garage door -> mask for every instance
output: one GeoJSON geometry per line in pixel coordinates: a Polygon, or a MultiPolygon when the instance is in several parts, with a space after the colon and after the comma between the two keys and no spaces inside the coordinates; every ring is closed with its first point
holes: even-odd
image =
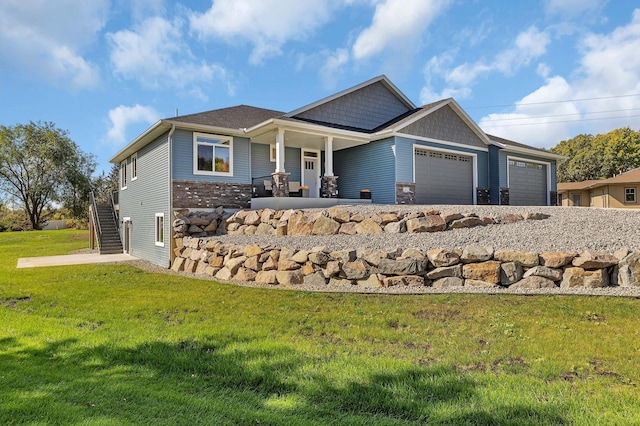
{"type": "Polygon", "coordinates": [[[434,151],[423,149],[415,149],[415,163],[416,203],[421,204],[473,204],[473,160],[471,156],[434,151]]]}
{"type": "Polygon", "coordinates": [[[508,160],[509,174],[509,191],[510,205],[547,205],[547,171],[545,165],[518,160],[508,160]]]}

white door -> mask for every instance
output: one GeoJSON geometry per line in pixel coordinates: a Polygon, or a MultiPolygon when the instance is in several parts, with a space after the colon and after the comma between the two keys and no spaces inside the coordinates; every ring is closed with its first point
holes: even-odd
{"type": "Polygon", "coordinates": [[[302,185],[309,186],[309,198],[319,198],[320,163],[320,155],[318,151],[311,151],[303,150],[303,168],[302,185]]]}

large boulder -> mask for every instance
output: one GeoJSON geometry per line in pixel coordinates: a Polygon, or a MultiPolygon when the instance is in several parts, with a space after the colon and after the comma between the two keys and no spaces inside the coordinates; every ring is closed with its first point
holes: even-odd
{"type": "Polygon", "coordinates": [[[560,281],[563,275],[563,271],[559,269],[550,268],[545,266],[537,266],[527,270],[524,274],[524,278],[534,276],[543,277],[550,280],[555,281],[560,281]]]}
{"type": "Polygon", "coordinates": [[[562,280],[560,286],[562,288],[581,287],[594,288],[605,287],[609,285],[609,276],[605,269],[588,270],[578,267],[567,267],[564,271],[562,280]]]}
{"type": "Polygon", "coordinates": [[[456,264],[460,262],[460,255],[456,252],[443,249],[434,249],[427,252],[428,259],[436,268],[439,267],[451,266],[456,264]]]}
{"type": "Polygon", "coordinates": [[[395,260],[391,259],[381,259],[378,265],[378,272],[384,275],[420,275],[426,273],[427,269],[427,264],[426,260],[422,260],[407,258],[409,259],[399,259],[395,260]]]}
{"type": "Polygon", "coordinates": [[[328,217],[324,216],[320,216],[315,222],[312,229],[312,235],[332,235],[337,234],[340,227],[340,223],[328,217]]]}
{"type": "Polygon", "coordinates": [[[500,282],[501,267],[501,263],[497,261],[488,261],[486,262],[465,264],[463,267],[463,277],[468,280],[479,280],[496,284],[500,282]]]}
{"type": "Polygon", "coordinates": [[[356,261],[346,263],[342,266],[342,270],[345,278],[352,280],[360,280],[366,278],[369,274],[369,267],[366,261],[359,259],[354,260],[356,261]]]}
{"type": "Polygon", "coordinates": [[[640,252],[636,252],[628,255],[621,260],[618,265],[618,285],[626,287],[636,287],[640,286],[640,252]]]}
{"type": "Polygon", "coordinates": [[[549,288],[553,288],[557,287],[554,281],[541,276],[529,276],[517,282],[509,287],[511,289],[530,289],[549,288]]]}
{"type": "Polygon", "coordinates": [[[448,277],[453,277],[462,278],[462,264],[446,267],[440,267],[430,271],[426,275],[426,277],[431,280],[437,280],[448,277]]]}
{"type": "Polygon", "coordinates": [[[578,267],[585,269],[601,269],[618,264],[618,260],[615,256],[590,250],[585,250],[580,252],[578,256],[573,259],[572,265],[578,267]]]}
{"type": "Polygon", "coordinates": [[[290,285],[299,285],[304,283],[304,276],[302,270],[298,269],[299,270],[287,271],[276,271],[276,278],[278,283],[285,286],[290,285]]]}
{"type": "Polygon", "coordinates": [[[410,219],[406,221],[407,232],[411,233],[434,232],[443,231],[446,227],[446,223],[442,217],[438,215],[429,215],[427,216],[410,219]]]}
{"type": "Polygon", "coordinates": [[[539,261],[540,265],[545,266],[552,268],[559,268],[569,264],[573,259],[576,255],[576,253],[564,252],[543,252],[539,254],[539,261]]]}
{"type": "Polygon", "coordinates": [[[425,286],[425,281],[424,277],[413,275],[405,275],[401,276],[393,276],[387,277],[383,279],[383,287],[401,286],[405,286],[420,287],[425,286]]]}
{"type": "Polygon", "coordinates": [[[521,280],[523,276],[523,268],[519,263],[515,262],[506,262],[501,264],[501,279],[500,283],[505,286],[511,285],[521,280]]]}
{"type": "Polygon", "coordinates": [[[493,247],[475,244],[466,247],[463,251],[461,257],[460,257],[463,263],[467,263],[482,262],[487,261],[492,259],[494,251],[493,247]]]}
{"type": "Polygon", "coordinates": [[[460,287],[464,286],[464,280],[459,277],[443,277],[432,282],[432,287],[438,288],[460,287]]]}
{"type": "Polygon", "coordinates": [[[538,253],[532,252],[519,251],[509,250],[497,250],[494,254],[494,259],[503,262],[517,262],[525,267],[531,267],[539,265],[539,258],[538,253]]]}
{"type": "Polygon", "coordinates": [[[366,218],[355,226],[356,234],[379,234],[383,232],[383,230],[380,225],[370,218],[366,218]]]}

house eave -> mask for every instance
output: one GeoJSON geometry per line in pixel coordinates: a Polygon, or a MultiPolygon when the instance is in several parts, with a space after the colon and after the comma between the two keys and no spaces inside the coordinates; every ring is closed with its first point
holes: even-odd
{"type": "Polygon", "coordinates": [[[503,150],[506,152],[516,153],[529,155],[549,159],[559,161],[563,161],[567,159],[567,157],[549,152],[537,150],[538,149],[527,149],[527,148],[511,146],[507,145],[502,145],[504,146],[503,150]]]}

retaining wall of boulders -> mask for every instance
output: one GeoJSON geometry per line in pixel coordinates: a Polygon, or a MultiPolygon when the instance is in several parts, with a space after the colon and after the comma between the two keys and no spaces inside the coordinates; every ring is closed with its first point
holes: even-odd
{"type": "Polygon", "coordinates": [[[353,213],[338,207],[333,207],[322,211],[284,210],[277,211],[270,209],[239,211],[231,215],[226,221],[226,232],[231,235],[246,235],[257,234],[283,236],[329,235],[342,234],[350,235],[361,234],[438,232],[452,229],[511,223],[526,220],[540,220],[550,217],[543,213],[505,214],[494,217],[480,217],[473,213],[464,214],[454,211],[441,212],[437,210],[427,210],[420,212],[407,212],[393,211],[367,214],[353,213]]]}
{"type": "Polygon", "coordinates": [[[431,286],[435,288],[457,287],[530,288],[577,287],[640,286],[640,253],[629,253],[627,249],[622,249],[613,254],[602,253],[586,250],[579,253],[561,252],[528,252],[508,250],[495,250],[491,247],[472,245],[460,250],[435,249],[424,252],[410,248],[390,252],[370,249],[361,249],[330,251],[320,246],[310,250],[295,250],[284,247],[251,245],[242,246],[219,241],[214,238],[199,238],[185,237],[176,241],[174,271],[212,276],[220,280],[235,280],[285,286],[308,284],[316,286],[350,286],[379,287],[406,286],[416,287],[431,286]]]}

